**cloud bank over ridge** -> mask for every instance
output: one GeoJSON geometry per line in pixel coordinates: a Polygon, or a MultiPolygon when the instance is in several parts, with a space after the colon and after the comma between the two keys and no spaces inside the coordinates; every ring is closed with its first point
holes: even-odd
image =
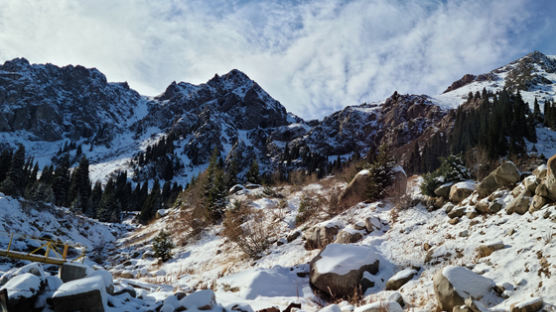
{"type": "Polygon", "coordinates": [[[131,86],[144,94],[153,95],[161,93],[172,80],[200,83],[209,79],[216,73],[223,74],[234,68],[240,69],[255,80],[290,111],[305,118],[317,118],[348,105],[381,100],[395,91],[437,94],[465,73],[481,73],[503,64],[541,45],[556,26],[554,21],[548,16],[555,6],[551,1],[530,3],[520,0],[498,1],[404,1],[373,0],[331,1],[114,1],[110,0],[78,1],[65,0],[55,1],[0,0],[0,61],[22,56],[36,63],[49,62],[59,65],[76,64],[99,68],[112,81],[128,80],[131,86]]]}

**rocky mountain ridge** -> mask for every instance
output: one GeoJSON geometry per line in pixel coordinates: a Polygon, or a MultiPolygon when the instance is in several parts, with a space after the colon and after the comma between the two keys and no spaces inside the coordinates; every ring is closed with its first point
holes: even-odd
{"type": "MultiPolygon", "coordinates": [[[[396,92],[382,103],[366,104],[350,106],[319,121],[307,122],[287,112],[283,106],[240,70],[233,70],[223,76],[216,75],[205,84],[173,83],[160,95],[155,97],[140,96],[125,83],[108,83],[104,75],[97,70],[76,66],[57,67],[51,64],[39,65],[20,59],[5,62],[0,68],[0,143],[13,148],[18,144],[23,144],[42,166],[48,164],[70,142],[82,147],[83,152],[91,161],[91,175],[94,180],[105,180],[111,172],[127,169],[137,181],[160,178],[156,173],[161,167],[160,159],[140,163],[136,161],[138,153],[152,147],[163,138],[171,138],[172,149],[165,154],[163,164],[171,163],[175,172],[170,179],[184,185],[206,168],[212,151],[217,148],[227,167],[238,166],[240,180],[252,161],[257,160],[261,173],[286,175],[292,170],[318,171],[322,176],[332,162],[366,154],[382,144],[391,146],[400,163],[408,167],[433,138],[438,129],[449,129],[455,118],[450,112],[466,100],[468,93],[486,89],[493,92],[505,88],[519,88],[525,101],[532,105],[534,96],[544,100],[554,98],[556,77],[554,58],[535,52],[485,75],[473,76],[469,75],[456,82],[442,95],[434,97],[423,95],[401,95],[396,92]]],[[[64,152],[74,156],[78,151],[70,148],[64,152]]]]}

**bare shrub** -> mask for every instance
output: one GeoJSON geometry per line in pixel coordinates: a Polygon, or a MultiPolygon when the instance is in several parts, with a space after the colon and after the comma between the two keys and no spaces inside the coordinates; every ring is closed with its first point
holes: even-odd
{"type": "Polygon", "coordinates": [[[252,208],[240,201],[235,201],[230,209],[226,210],[223,223],[224,228],[222,234],[238,245],[242,251],[250,257],[255,259],[260,257],[262,253],[270,246],[275,235],[271,230],[272,226],[266,220],[263,212],[252,208]]]}

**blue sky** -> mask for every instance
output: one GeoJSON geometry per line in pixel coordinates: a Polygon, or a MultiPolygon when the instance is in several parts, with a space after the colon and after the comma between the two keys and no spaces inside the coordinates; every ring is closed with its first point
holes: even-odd
{"type": "Polygon", "coordinates": [[[519,0],[489,1],[393,1],[389,0],[313,1],[200,1],[95,0],[85,1],[63,0],[54,1],[0,0],[0,61],[22,56],[36,63],[50,62],[58,65],[79,64],[100,69],[112,81],[128,81],[132,87],[147,95],[159,95],[173,80],[200,83],[207,81],[216,73],[223,74],[234,68],[240,69],[255,80],[290,111],[307,119],[318,118],[348,105],[382,100],[396,90],[403,93],[438,94],[465,73],[484,73],[535,50],[556,55],[556,40],[553,33],[556,28],[556,1],[529,1],[519,0]]]}

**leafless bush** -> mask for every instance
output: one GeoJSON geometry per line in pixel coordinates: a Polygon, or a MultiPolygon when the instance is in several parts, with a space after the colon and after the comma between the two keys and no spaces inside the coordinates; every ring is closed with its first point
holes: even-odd
{"type": "Polygon", "coordinates": [[[309,193],[305,192],[302,196],[298,210],[298,213],[296,217],[296,225],[300,225],[300,224],[304,223],[317,214],[326,203],[326,199],[322,196],[314,193],[309,193]]]}
{"type": "Polygon", "coordinates": [[[224,226],[223,235],[238,245],[243,252],[252,258],[259,258],[261,254],[271,245],[272,239],[276,235],[272,231],[272,225],[266,220],[263,212],[252,208],[248,206],[243,202],[238,201],[233,203],[233,207],[226,211],[223,224],[224,226]]]}

